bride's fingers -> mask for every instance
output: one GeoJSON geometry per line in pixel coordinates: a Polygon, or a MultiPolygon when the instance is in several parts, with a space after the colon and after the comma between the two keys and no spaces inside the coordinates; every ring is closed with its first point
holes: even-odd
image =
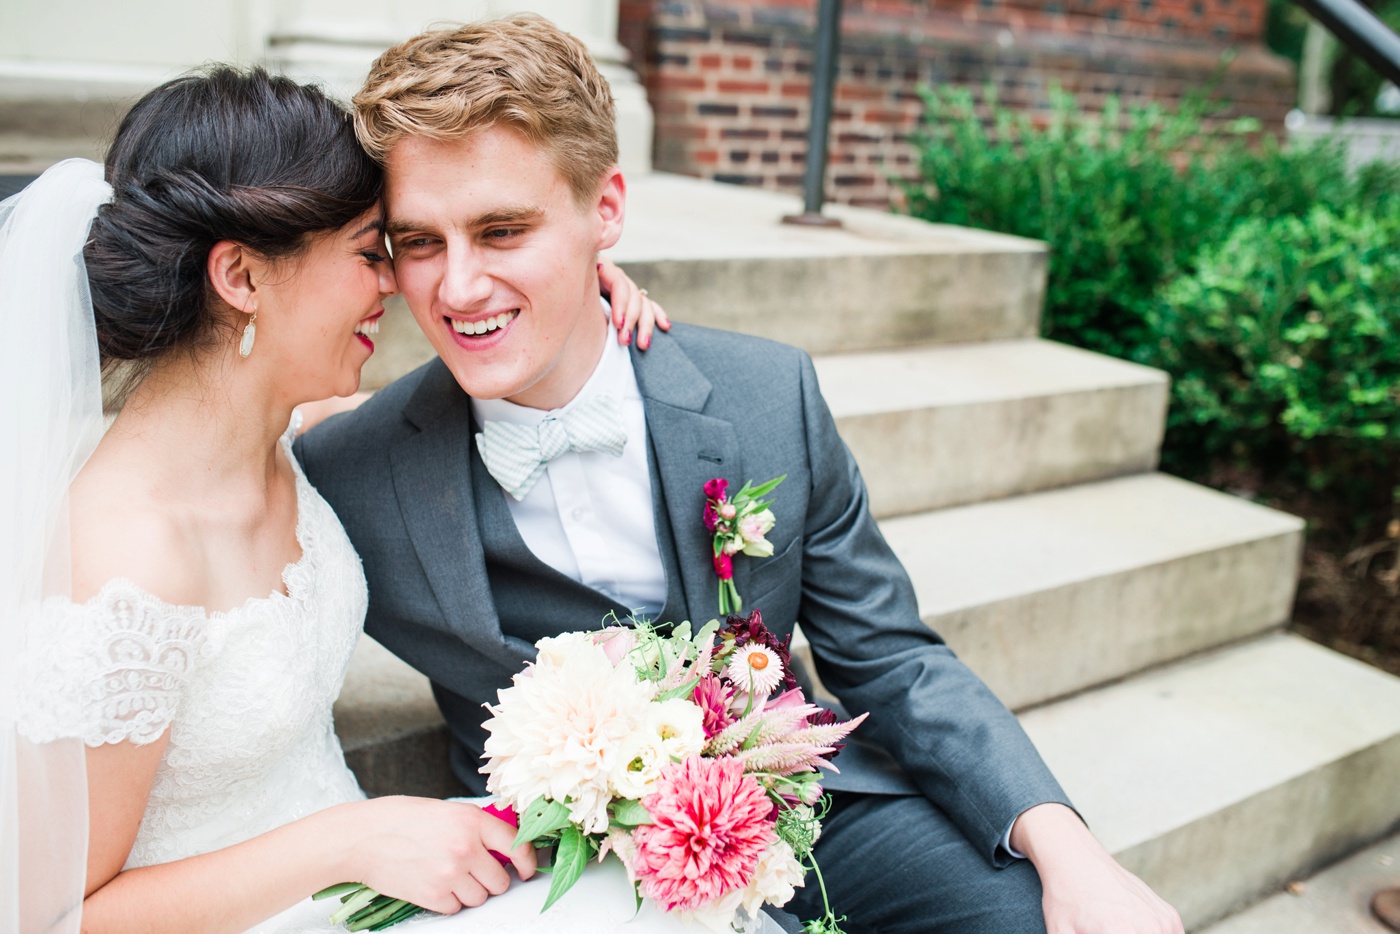
{"type": "Polygon", "coordinates": [[[653,325],[664,331],[669,331],[671,323],[665,312],[658,303],[646,296],[645,290],[640,290],[643,298],[643,310],[641,314],[638,335],[638,345],[640,349],[644,350],[649,348],[653,334],[653,325]]]}
{"type": "Polygon", "coordinates": [[[493,855],[484,854],[484,858],[477,861],[471,868],[472,875],[477,883],[490,895],[498,895],[504,893],[510,886],[510,877],[502,865],[493,855]]]}
{"type": "Polygon", "coordinates": [[[491,894],[476,878],[469,876],[454,887],[453,894],[463,908],[474,908],[484,904],[491,894]]]}
{"type": "Polygon", "coordinates": [[[527,842],[512,850],[511,844],[515,841],[516,829],[507,822],[483,813],[484,822],[481,831],[481,839],[490,851],[507,856],[522,880],[529,880],[536,871],[536,852],[533,846],[527,842]]]}
{"type": "Polygon", "coordinates": [[[448,893],[440,897],[412,899],[419,906],[435,913],[447,915],[454,914],[462,908],[463,904],[452,892],[448,893]]]}

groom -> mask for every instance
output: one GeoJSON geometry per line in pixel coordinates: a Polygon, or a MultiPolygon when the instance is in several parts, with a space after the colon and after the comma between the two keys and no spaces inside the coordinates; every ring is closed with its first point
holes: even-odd
{"type": "MultiPolygon", "coordinates": [[[[626,211],[610,93],[580,43],[539,18],[521,17],[420,36],[383,54],[356,100],[360,138],[387,167],[387,225],[400,288],[440,358],[399,380],[360,408],[309,433],[298,448],[307,473],[340,515],[364,562],[371,596],[367,632],[430,677],[453,738],[453,767],[465,785],[480,793],[484,708],[520,669],[540,637],[597,626],[607,613],[637,610],[657,620],[707,620],[718,613],[710,537],[702,522],[705,481],[721,476],[734,486],[787,474],[775,495],[772,557],[734,559],[736,589],[782,635],[799,621],[811,642],[822,681],[851,712],[871,712],[829,783],[835,802],[816,852],[836,907],[851,933],[906,932],[1133,934],[1181,931],[1173,911],[1110,858],[1081,822],[1011,714],[920,620],[910,582],[877,530],[856,465],[839,438],[806,353],[768,341],[680,325],[641,354],[617,346],[598,298],[595,255],[618,241],[626,211]]],[[[815,884],[788,906],[805,918],[822,913],[815,884]]]]}

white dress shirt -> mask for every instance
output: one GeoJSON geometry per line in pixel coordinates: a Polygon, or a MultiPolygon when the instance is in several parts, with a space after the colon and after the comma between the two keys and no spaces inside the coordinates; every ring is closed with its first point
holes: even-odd
{"type": "Polygon", "coordinates": [[[620,457],[602,452],[567,451],[547,463],[544,474],[520,502],[508,495],[505,500],[523,540],[535,556],[561,573],[600,592],[633,611],[655,619],[666,599],[666,581],[656,537],[644,407],[627,348],[618,345],[616,329],[610,324],[604,349],[592,375],[573,400],[552,412],[520,406],[504,400],[471,400],[478,425],[498,421],[535,426],[551,414],[558,415],[597,395],[609,394],[620,400],[627,441],[620,457]]]}

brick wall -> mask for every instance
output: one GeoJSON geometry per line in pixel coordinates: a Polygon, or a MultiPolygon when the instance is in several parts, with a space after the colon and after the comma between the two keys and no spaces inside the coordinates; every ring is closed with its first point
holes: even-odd
{"type": "MultiPolygon", "coordinates": [[[[918,85],[967,85],[979,98],[990,83],[1001,101],[1022,108],[1043,108],[1054,83],[1076,94],[1085,108],[1094,109],[1111,93],[1127,101],[1176,100],[1221,70],[1223,55],[1235,55],[1220,76],[1218,96],[1232,103],[1224,117],[1252,115],[1276,131],[1296,98],[1293,68],[1262,46],[1264,0],[845,0],[827,190],[833,200],[883,207],[899,197],[890,177],[909,178],[915,169],[909,137],[921,114],[918,85]]],[[[816,0],[621,0],[619,38],[631,49],[656,113],[656,168],[740,184],[800,192],[805,155],[816,0]]]]}

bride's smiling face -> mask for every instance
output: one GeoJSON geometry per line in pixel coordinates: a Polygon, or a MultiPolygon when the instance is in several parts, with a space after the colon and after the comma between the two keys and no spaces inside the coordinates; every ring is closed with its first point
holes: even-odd
{"type": "Polygon", "coordinates": [[[264,268],[265,295],[259,300],[255,343],[250,358],[264,355],[282,393],[299,402],[352,394],[358,389],[361,369],[374,350],[373,342],[384,309],[383,300],[398,291],[391,262],[384,244],[382,211],[377,207],[338,230],[314,236],[306,250],[293,259],[264,268]]]}

